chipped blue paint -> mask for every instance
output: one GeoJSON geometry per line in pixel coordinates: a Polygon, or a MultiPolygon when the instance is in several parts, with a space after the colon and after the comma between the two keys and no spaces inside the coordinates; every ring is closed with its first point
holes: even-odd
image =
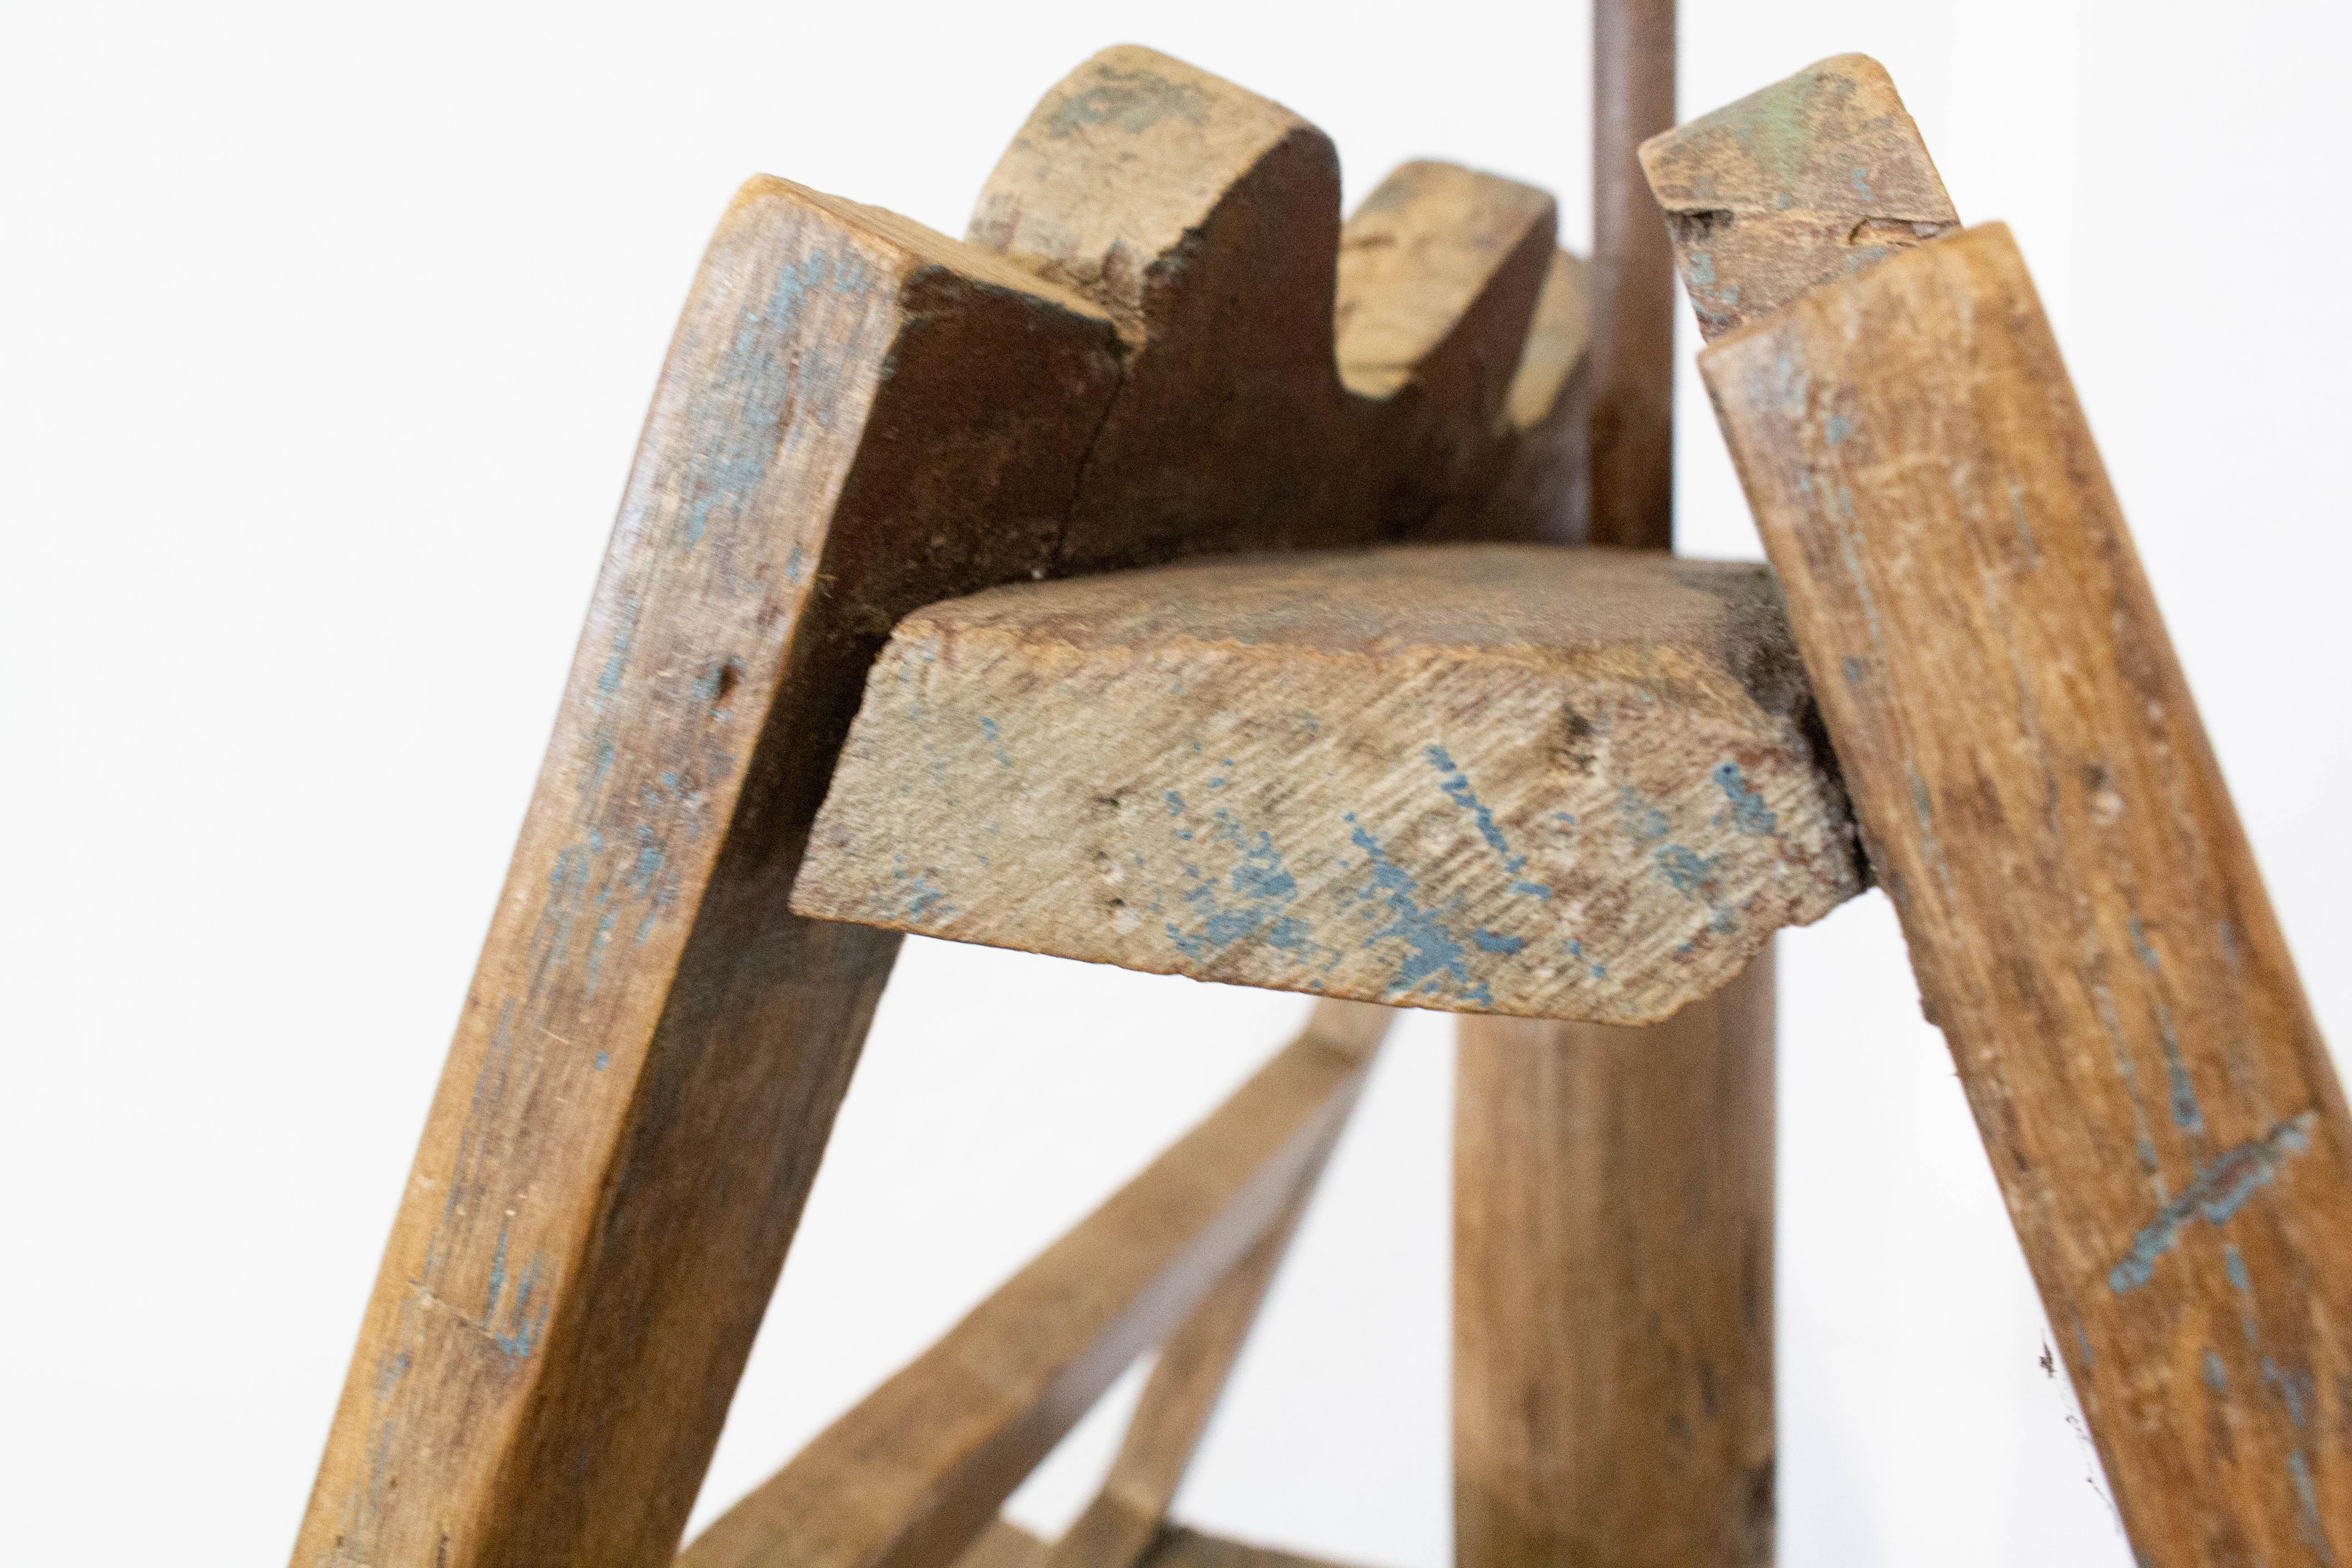
{"type": "Polygon", "coordinates": [[[2203,1377],[2208,1386],[2216,1394],[2226,1393],[2227,1382],[2225,1366],[2219,1355],[2209,1347],[2203,1352],[2203,1377]]]}
{"type": "Polygon", "coordinates": [[[1514,936],[1497,934],[1482,927],[1473,931],[1473,942],[1483,952],[1513,956],[1521,951],[1525,944],[1523,939],[1514,936]]]}
{"type": "Polygon", "coordinates": [[[1415,900],[1419,883],[1392,861],[1350,812],[1342,818],[1350,825],[1350,840],[1365,853],[1371,878],[1395,918],[1391,924],[1365,938],[1364,947],[1392,937],[1405,942],[1408,950],[1399,958],[1397,972],[1383,990],[1389,996],[1421,992],[1437,994],[1444,978],[1450,976],[1465,998],[1484,1004],[1492,1002],[1483,981],[1474,984],[1463,962],[1464,949],[1437,917],[1415,900]]]}
{"type": "Polygon", "coordinates": [[[803,552],[801,544],[795,543],[791,547],[782,569],[788,585],[797,586],[801,584],[803,561],[803,552]]]}
{"type": "Polygon", "coordinates": [[[1841,414],[1832,413],[1825,422],[1823,431],[1825,442],[1832,446],[1840,444],[1851,434],[1853,428],[1853,423],[1841,414]]]}
{"type": "Polygon", "coordinates": [[[1000,766],[1009,770],[1013,766],[1012,760],[1001,742],[998,728],[992,717],[982,716],[979,719],[979,725],[994,758],[1000,766]]]}
{"type": "Polygon", "coordinates": [[[1865,201],[1875,200],[1868,180],[1867,167],[1853,167],[1850,172],[1850,178],[1853,190],[1865,201]]]}
{"type": "MultiPolygon", "coordinates": [[[[931,910],[943,903],[945,897],[943,891],[931,883],[925,875],[912,879],[906,908],[907,918],[912,921],[921,921],[929,916],[931,910]]],[[[953,911],[952,905],[941,910],[939,918],[945,921],[953,911]]]]}
{"type": "Polygon", "coordinates": [[[1664,813],[1644,802],[1636,789],[1629,784],[1621,787],[1618,801],[1618,810],[1626,830],[1637,845],[1652,844],[1664,837],[1668,830],[1668,820],[1664,813]]]}
{"type": "Polygon", "coordinates": [[[1714,877],[1718,865],[1716,858],[1702,858],[1681,844],[1668,844],[1654,851],[1654,860],[1668,883],[1687,898],[1697,900],[1702,896],[1702,889],[1714,877]]]}
{"type": "MultiPolygon", "coordinates": [[[[1224,902],[1213,879],[1202,877],[1196,866],[1185,865],[1185,875],[1200,884],[1184,892],[1182,900],[1195,909],[1201,921],[1197,931],[1186,932],[1172,921],[1163,923],[1171,942],[1195,963],[1244,940],[1255,938],[1263,944],[1296,955],[1323,951],[1314,942],[1311,925],[1282,910],[1297,897],[1297,884],[1266,831],[1260,830],[1251,842],[1231,813],[1220,808],[1213,812],[1209,838],[1234,849],[1237,858],[1227,872],[1226,884],[1234,903],[1224,902]]],[[[1189,840],[1193,836],[1189,829],[1178,829],[1177,837],[1189,840]]]]}
{"type": "Polygon", "coordinates": [[[1525,867],[1526,857],[1513,855],[1490,810],[1477,797],[1463,770],[1457,768],[1445,748],[1438,743],[1424,747],[1424,755],[1440,774],[1440,788],[1455,805],[1472,813],[1481,836],[1491,849],[1503,859],[1506,872],[1515,874],[1525,867]]]}
{"type": "Polygon", "coordinates": [[[2252,1291],[2251,1279],[2242,1256],[2234,1246],[2224,1246],[2225,1274],[2233,1287],[2242,1291],[2252,1291]]]}
{"type": "MultiPolygon", "coordinates": [[[[2307,1147],[2310,1111],[2279,1125],[2259,1138],[2236,1145],[2203,1169],[2137,1234],[2130,1247],[2107,1276],[2111,1290],[2119,1294],[2147,1283],[2158,1258],[2175,1245],[2182,1229],[2198,1216],[2217,1227],[2227,1222],[2258,1189],[2269,1184],[2286,1157],[2307,1147]]],[[[2233,1285],[2242,1277],[2243,1268],[2233,1249],[2227,1256],[2233,1285]]]]}
{"type": "Polygon", "coordinates": [[[2154,1003],[2160,1045],[2167,1065],[2169,1110],[2176,1124],[2191,1134],[2202,1134],[2204,1124],[2200,1110],[2168,1010],[2161,1001],[2154,1003]]]}
{"type": "Polygon", "coordinates": [[[1735,826],[1741,832],[1752,836],[1769,836],[1777,830],[1777,814],[1767,805],[1761,795],[1748,786],[1736,762],[1727,759],[1715,767],[1711,775],[1733,806],[1735,826]]]}
{"type": "Polygon", "coordinates": [[[1164,792],[1163,800],[1171,816],[1181,815],[1185,809],[1185,804],[1180,793],[1172,788],[1164,792]]]}
{"type": "MultiPolygon", "coordinates": [[[[525,1360],[532,1353],[541,1335],[549,1313],[550,1302],[542,1299],[535,1314],[530,1308],[542,1267],[543,1254],[535,1251],[519,1283],[509,1316],[509,1328],[501,1333],[491,1326],[491,1314],[486,1314],[483,1325],[499,1349],[513,1360],[525,1360]]],[[[491,1305],[495,1311],[495,1295],[491,1305]]]]}
{"type": "Polygon", "coordinates": [[[635,595],[624,596],[617,626],[613,631],[606,662],[596,681],[593,694],[587,701],[592,713],[601,714],[605,704],[618,689],[625,673],[633,644],[634,631],[641,603],[635,595]]]}
{"type": "Polygon", "coordinates": [[[2335,1555],[2321,1517],[2307,1461],[2303,1450],[2296,1448],[2288,1454],[2286,1463],[2298,1504],[2298,1532],[2306,1546],[2320,1557],[2323,1563],[2334,1564],[2335,1555]]]}
{"type": "Polygon", "coordinates": [[[604,1071],[610,1065],[610,1057],[608,1052],[601,1050],[594,1053],[593,1063],[593,1068],[597,1071],[604,1071]]]}
{"type": "Polygon", "coordinates": [[[1512,885],[1512,890],[1516,893],[1532,897],[1547,901],[1553,896],[1553,889],[1550,885],[1520,880],[1515,880],[1512,885]]]}
{"type": "Polygon", "coordinates": [[[2283,1369],[2270,1356],[2263,1356],[2260,1367],[2263,1381],[2276,1392],[2288,1411],[2293,1425],[2299,1430],[2307,1426],[2307,1414],[2315,1403],[2315,1380],[2308,1371],[2283,1369]]]}

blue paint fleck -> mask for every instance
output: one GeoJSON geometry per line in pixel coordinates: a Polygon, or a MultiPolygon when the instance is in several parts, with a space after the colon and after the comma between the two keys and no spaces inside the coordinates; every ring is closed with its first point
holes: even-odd
{"type": "Polygon", "coordinates": [[[1179,792],[1173,789],[1164,791],[1163,799],[1171,816],[1180,815],[1185,810],[1185,805],[1179,792]]]}
{"type": "Polygon", "coordinates": [[[1013,765],[1005,749],[1001,743],[998,727],[992,717],[982,716],[979,719],[979,725],[996,762],[1003,768],[1011,769],[1013,765]]]}
{"type": "Polygon", "coordinates": [[[600,1050],[594,1054],[593,1062],[594,1070],[603,1071],[608,1068],[610,1060],[609,1053],[600,1050]]]}
{"type": "Polygon", "coordinates": [[[1715,766],[1712,775],[1733,806],[1735,826],[1741,832],[1753,836],[1769,836],[1777,828],[1777,814],[1769,808],[1760,794],[1748,787],[1736,761],[1727,760],[1715,766]]]}
{"type": "Polygon", "coordinates": [[[2204,1381],[2215,1394],[2226,1393],[2226,1371],[2223,1363],[2215,1352],[2209,1348],[2203,1352],[2203,1370],[2204,1381]]]}
{"type": "Polygon", "coordinates": [[[1464,771],[1457,768],[1444,745],[1433,744],[1424,748],[1424,755],[1441,775],[1440,789],[1457,805],[1471,812],[1483,839],[1504,862],[1507,872],[1515,874],[1525,867],[1525,856],[1513,856],[1488,807],[1479,801],[1464,771]]]}
{"type": "Polygon", "coordinates": [[[2224,1264],[2226,1276],[2233,1287],[2242,1291],[2251,1291],[2251,1279],[2242,1256],[2234,1246],[2225,1246],[2224,1250],[2224,1264]]]}
{"type": "Polygon", "coordinates": [[[1480,927],[1473,932],[1473,942],[1483,952],[1509,955],[1518,953],[1525,945],[1523,940],[1515,936],[1500,935],[1480,927]]]}
{"type": "MultiPolygon", "coordinates": [[[[2228,1221],[2256,1190],[2269,1184],[2286,1157],[2307,1147],[2310,1112],[2279,1124],[2261,1137],[2235,1146],[2202,1170],[2138,1232],[2123,1258],[2113,1267],[2107,1279],[2111,1290],[2119,1294],[2147,1283],[2158,1258],[2175,1245],[2183,1227],[2199,1216],[2216,1227],[2228,1221]]],[[[2243,1268],[2233,1249],[2224,1258],[2234,1285],[2242,1279],[2243,1268]]]]}
{"type": "Polygon", "coordinates": [[[1626,830],[1637,844],[1650,844],[1664,837],[1668,830],[1668,821],[1664,812],[1646,804],[1634,787],[1629,784],[1621,787],[1618,802],[1619,813],[1626,830]]]}
{"type": "Polygon", "coordinates": [[[1840,444],[1851,434],[1853,427],[1853,423],[1842,415],[1832,413],[1825,422],[1824,437],[1828,444],[1834,445],[1840,444]]]}
{"type": "Polygon", "coordinates": [[[1472,987],[1464,994],[1475,1000],[1486,1001],[1483,982],[1473,988],[1463,958],[1464,949],[1432,911],[1423,908],[1413,897],[1419,883],[1393,863],[1350,812],[1343,817],[1351,826],[1351,841],[1365,853],[1374,883],[1387,895],[1385,903],[1396,917],[1391,924],[1365,938],[1364,946],[1392,937],[1402,939],[1409,949],[1400,959],[1397,972],[1385,989],[1391,995],[1421,988],[1434,994],[1442,977],[1450,975],[1458,986],[1472,987]]]}
{"type": "Polygon", "coordinates": [[[2318,1510],[2315,1489],[2305,1453],[2299,1448],[2289,1452],[2286,1463],[2298,1502],[2298,1532],[2305,1544],[2326,1564],[2334,1564],[2335,1557],[2318,1510]]]}

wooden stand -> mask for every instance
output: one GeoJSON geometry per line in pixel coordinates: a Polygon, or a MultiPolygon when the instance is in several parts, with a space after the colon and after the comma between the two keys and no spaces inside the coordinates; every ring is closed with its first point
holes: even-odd
{"type": "Polygon", "coordinates": [[[1956,1057],[2142,1562],[2330,1563],[2351,1544],[2352,1127],[2021,263],[1999,226],[1962,232],[1885,73],[1846,56],[1643,147],[1704,332],[1708,382],[1776,571],[1675,562],[1669,544],[1670,293],[1627,155],[1672,116],[1671,8],[1603,0],[1598,310],[1539,191],[1438,163],[1401,168],[1343,226],[1329,142],[1283,108],[1147,49],[1107,50],[1047,93],[990,179],[965,241],[773,178],[751,181],[720,222],[666,363],[538,786],[363,1324],[294,1562],[454,1568],[670,1562],[904,929],[1322,994],[1305,1034],[1176,1146],[686,1550],[702,1568],[1125,1568],[1297,1563],[1171,1524],[1181,1474],[1397,1005],[1467,1012],[1457,1110],[1456,1454],[1464,1563],[1766,1563],[1771,1550],[1771,934],[1883,879],[1956,1057]],[[1070,1533],[1046,1544],[998,1521],[1002,1500],[1126,1365],[1160,1352],[1110,1481],[1070,1533]]]}

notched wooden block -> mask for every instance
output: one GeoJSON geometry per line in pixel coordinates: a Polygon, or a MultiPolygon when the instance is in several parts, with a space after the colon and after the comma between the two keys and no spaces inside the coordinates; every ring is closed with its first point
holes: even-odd
{"type": "Polygon", "coordinates": [[[1656,555],[1500,545],[1455,545],[1202,563],[992,591],[927,608],[901,623],[874,671],[793,897],[798,912],[1195,977],[1400,1005],[1622,1023],[1654,1022],[1731,979],[1777,927],[1812,921],[1864,885],[1854,836],[1767,569],[1656,555]]]}
{"type": "MultiPolygon", "coordinates": [[[[1391,174],[1342,225],[1338,155],[1323,132],[1282,106],[1150,49],[1121,45],[1092,58],[1046,93],[990,176],[969,229],[971,241],[1097,303],[1115,321],[1127,353],[1119,388],[1086,458],[1058,552],[1057,574],[1104,571],[1201,554],[1484,532],[1483,520],[1533,450],[1505,409],[1552,265],[1555,206],[1549,195],[1508,180],[1439,163],[1412,163],[1391,174]]],[[[1557,494],[1545,490],[1526,505],[1558,507],[1557,494]]]]}
{"type": "Polygon", "coordinates": [[[1647,181],[1666,216],[1678,266],[1705,336],[1711,338],[1774,310],[1809,289],[1837,279],[1958,227],[1958,216],[1922,141],[1884,68],[1864,55],[1837,56],[1643,143],[1639,153],[1647,181]]]}

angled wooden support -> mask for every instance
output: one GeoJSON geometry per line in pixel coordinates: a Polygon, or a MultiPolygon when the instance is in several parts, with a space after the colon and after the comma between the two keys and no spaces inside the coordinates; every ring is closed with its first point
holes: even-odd
{"type": "Polygon", "coordinates": [[[1730,980],[1779,926],[1815,920],[1864,885],[1841,791],[1812,741],[1811,707],[1764,569],[1633,552],[1473,545],[1249,558],[1005,588],[930,607],[903,621],[877,666],[793,897],[800,912],[1225,982],[1467,1011],[1636,1022],[1658,1019],[1730,980]]]}
{"type": "Polygon", "coordinates": [[[1549,200],[1503,181],[1422,168],[1399,176],[1371,215],[1402,262],[1341,267],[1337,163],[1321,133],[1277,107],[1149,50],[1115,49],[1087,63],[1044,101],[982,196],[972,245],[772,178],[746,184],[712,240],[666,363],[543,767],[375,1287],[294,1560],[441,1568],[549,1563],[659,1563],[672,1555],[896,948],[892,935],[791,916],[785,899],[868,664],[892,623],[916,606],[990,585],[1210,550],[1345,543],[1478,523],[1508,467],[1549,432],[1573,376],[1532,423],[1505,410],[1552,256],[1549,200]],[[1343,310],[1384,367],[1379,387],[1341,377],[1330,322],[1343,310]]]}
{"type": "Polygon", "coordinates": [[[1935,238],[1950,218],[1919,178],[1839,143],[1887,120],[1839,121],[1818,84],[1884,73],[1849,57],[1699,123],[1651,156],[1671,206],[1707,163],[1726,171],[1718,188],[1765,188],[1742,156],[1738,123],[1792,127],[1781,163],[1913,183],[1908,195],[1856,216],[1909,231],[1878,257],[1821,226],[1812,263],[1732,277],[1719,231],[1706,267],[1763,313],[1706,351],[1701,369],[1774,565],[1877,868],[1899,912],[1928,1017],[1944,1030],[2140,1563],[2332,1564],[2352,1541],[2352,1122],[2079,405],[2016,246],[1998,224],[1935,238]]]}
{"type": "Polygon", "coordinates": [[[543,768],[380,1274],[295,1555],[298,1563],[661,1563],[673,1552],[895,950],[891,937],[791,918],[783,898],[876,635],[898,613],[945,591],[1046,568],[1075,469],[1119,377],[1113,326],[1098,310],[976,250],[772,179],[741,191],[708,253],[664,371],[543,768]]]}
{"type": "MultiPolygon", "coordinates": [[[[1205,1371],[1218,1384],[1272,1264],[1265,1244],[1286,1235],[1351,1110],[1390,1014],[1385,1010],[1333,1001],[1318,1005],[1307,1031],[1191,1133],[717,1522],[679,1560],[688,1568],[947,1568],[982,1536],[1003,1500],[1134,1358],[1179,1326],[1177,1383],[1205,1371]],[[1216,1303],[1198,1323],[1187,1321],[1204,1302],[1216,1303]]],[[[1172,1426],[1175,1453],[1146,1458],[1144,1468],[1182,1462],[1213,1395],[1164,1384],[1139,1413],[1152,1443],[1172,1426]]]]}
{"type": "Polygon", "coordinates": [[[1161,1345],[1111,1468],[1097,1494],[1048,1554],[1049,1568],[1138,1568],[1168,1531],[1168,1512],[1305,1210],[1315,1179],[1312,1173],[1287,1211],[1205,1296],[1161,1345]]]}
{"type": "MultiPolygon", "coordinates": [[[[1333,1568],[1329,1564],[1290,1552],[1239,1542],[1178,1526],[1162,1532],[1136,1563],[1136,1568],[1333,1568]]],[[[1001,1521],[992,1525],[980,1542],[960,1562],[959,1568],[1041,1568],[1056,1550],[1021,1528],[1001,1521]]]]}

